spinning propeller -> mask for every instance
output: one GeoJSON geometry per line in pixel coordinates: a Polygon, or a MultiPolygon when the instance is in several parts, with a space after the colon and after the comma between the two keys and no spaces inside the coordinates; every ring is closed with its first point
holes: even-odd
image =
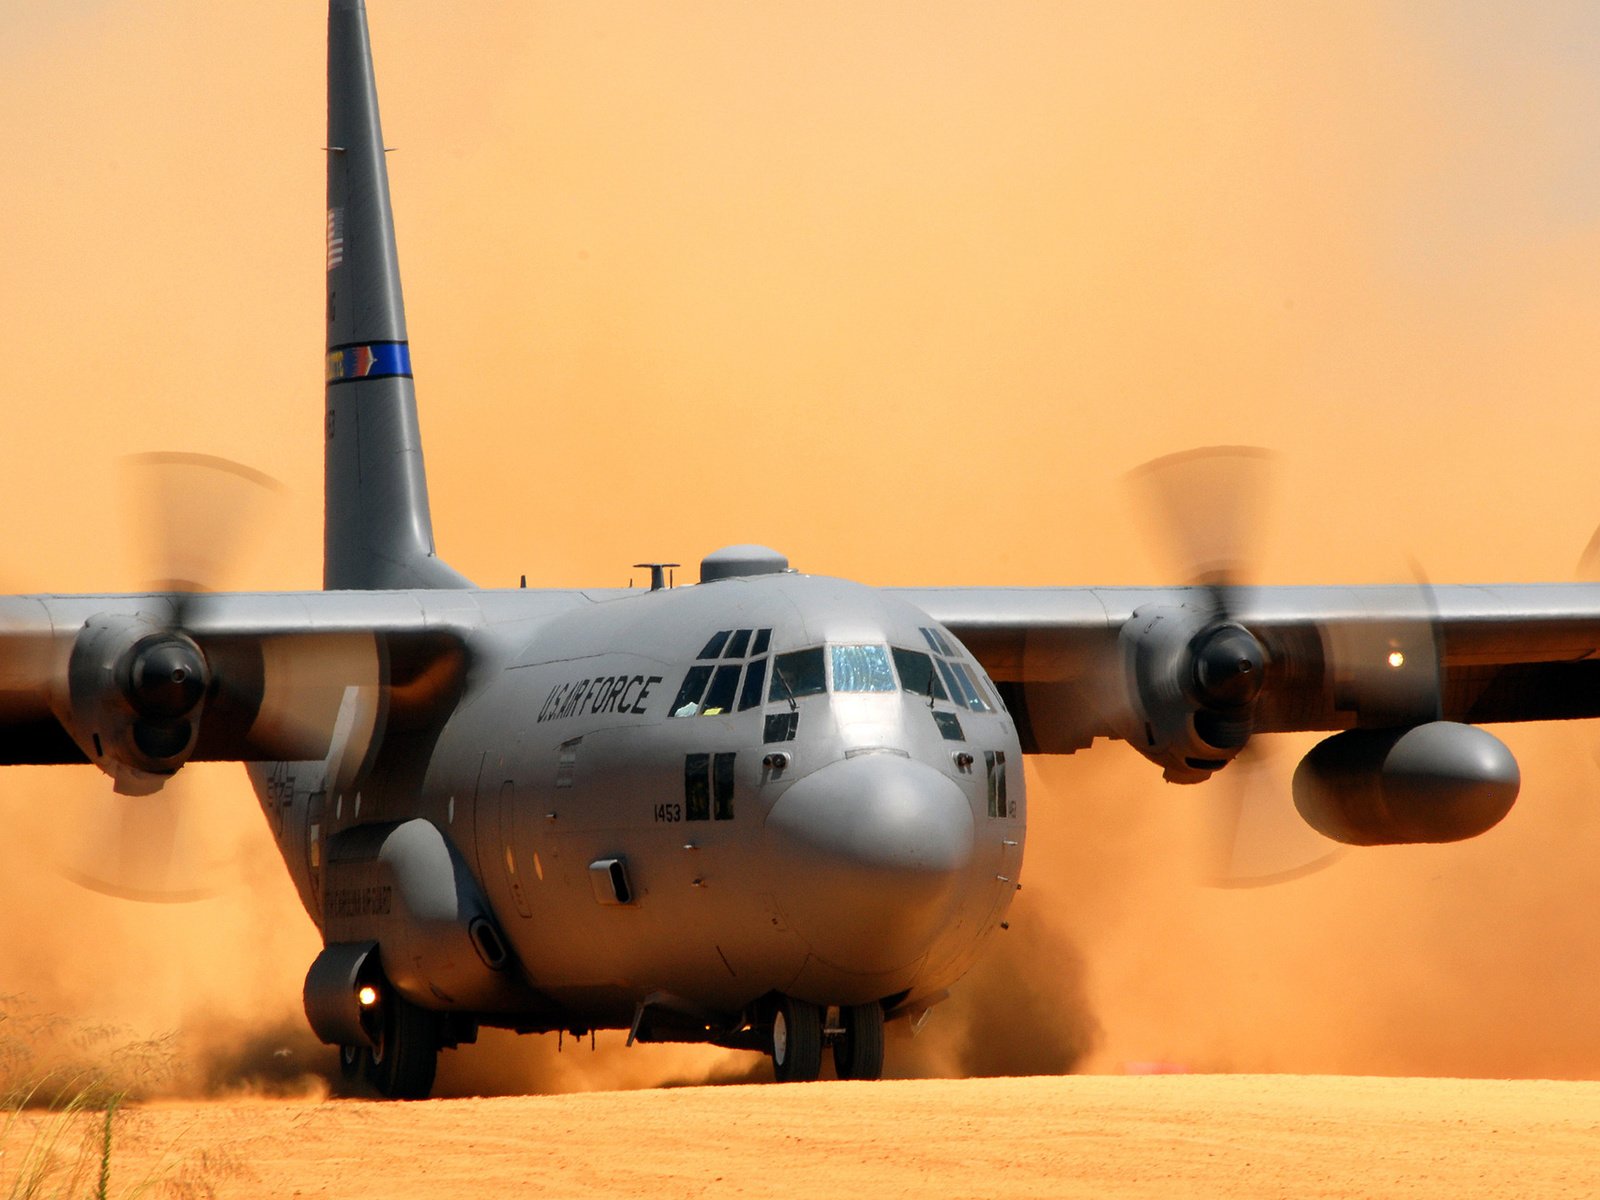
{"type": "Polygon", "coordinates": [[[1272,486],[1274,458],[1267,450],[1245,446],[1218,446],[1185,451],[1146,463],[1125,476],[1130,495],[1188,584],[1201,590],[1180,608],[1135,614],[1130,657],[1133,669],[1130,690],[1147,738],[1143,751],[1161,750],[1168,780],[1192,783],[1229,768],[1202,796],[1201,879],[1217,887],[1261,886],[1299,877],[1331,864],[1342,852],[1307,826],[1293,809],[1287,773],[1275,768],[1270,752],[1247,747],[1258,724],[1256,711],[1272,655],[1242,622],[1246,608],[1248,567],[1253,561],[1272,486]]]}
{"type": "Polygon", "coordinates": [[[131,456],[123,461],[124,510],[134,522],[135,543],[143,546],[150,590],[160,598],[136,619],[92,619],[75,642],[67,676],[73,711],[85,718],[84,728],[125,731],[126,744],[109,747],[96,731],[88,748],[110,752],[115,790],[89,788],[67,802],[67,820],[57,824],[73,833],[57,854],[61,873],[87,888],[120,898],[158,902],[187,902],[217,894],[231,874],[237,854],[205,814],[207,777],[175,776],[197,747],[202,713],[212,702],[228,707],[229,675],[217,671],[191,631],[206,590],[226,582],[284,488],[275,479],[240,464],[208,455],[164,452],[131,456]]]}
{"type": "MultiPolygon", "coordinates": [[[[1135,500],[1143,506],[1154,530],[1169,542],[1169,557],[1182,568],[1185,583],[1203,589],[1205,600],[1190,609],[1188,621],[1179,620],[1154,653],[1137,655],[1134,685],[1146,717],[1170,704],[1173,687],[1192,707],[1193,726],[1201,744],[1186,763],[1198,779],[1221,767],[1246,744],[1253,729],[1252,709],[1263,685],[1267,654],[1254,635],[1238,622],[1246,564],[1250,561],[1271,486],[1272,456],[1263,449],[1243,445],[1193,449],[1157,459],[1132,470],[1125,480],[1135,500]]],[[[1183,772],[1169,763],[1169,777],[1183,772]]]]}

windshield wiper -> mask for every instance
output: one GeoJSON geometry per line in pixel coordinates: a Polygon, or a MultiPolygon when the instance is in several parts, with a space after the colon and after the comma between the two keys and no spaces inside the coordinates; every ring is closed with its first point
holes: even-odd
{"type": "Polygon", "coordinates": [[[774,668],[775,678],[782,686],[789,705],[792,712],[798,712],[798,705],[783,669],[775,663],[774,668]]]}

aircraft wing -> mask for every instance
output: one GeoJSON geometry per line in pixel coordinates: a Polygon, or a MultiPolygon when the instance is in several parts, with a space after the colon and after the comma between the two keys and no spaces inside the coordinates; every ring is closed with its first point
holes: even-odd
{"type": "Polygon", "coordinates": [[[1600,586],[1589,584],[1231,588],[1220,612],[1218,594],[1210,588],[936,588],[896,590],[960,638],[1001,688],[1028,752],[1071,753],[1098,737],[1123,737],[1147,752],[1177,709],[1187,718],[1205,706],[1195,687],[1196,656],[1208,633],[1226,625],[1246,629],[1261,649],[1259,688],[1246,713],[1250,733],[1395,727],[1442,719],[1471,724],[1600,716],[1600,586]]]}
{"type": "Polygon", "coordinates": [[[381,706],[386,730],[428,725],[455,704],[469,668],[469,632],[491,621],[481,592],[435,591],[21,596],[0,598],[0,764],[96,763],[126,790],[152,790],[182,762],[193,760],[290,761],[323,758],[352,689],[381,706]]]}

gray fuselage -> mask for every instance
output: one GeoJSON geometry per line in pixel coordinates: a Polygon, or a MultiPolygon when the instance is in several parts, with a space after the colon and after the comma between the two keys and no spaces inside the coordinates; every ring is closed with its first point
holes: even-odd
{"type": "Polygon", "coordinates": [[[351,692],[327,763],[256,765],[251,773],[308,911],[332,941],[329,919],[359,933],[361,910],[387,900],[328,892],[325,845],[357,824],[423,817],[435,825],[469,866],[527,982],[556,1012],[503,1015],[522,1027],[626,1027],[652,995],[726,1017],[773,991],[824,1004],[930,1002],[964,973],[1015,894],[1023,853],[1025,798],[1017,733],[982,669],[950,635],[913,606],[863,585],[785,572],[654,591],[471,593],[483,616],[470,636],[473,661],[462,695],[441,730],[382,734],[363,752],[364,730],[382,722],[351,692]],[[409,757],[421,764],[413,775],[393,763],[409,757]]]}

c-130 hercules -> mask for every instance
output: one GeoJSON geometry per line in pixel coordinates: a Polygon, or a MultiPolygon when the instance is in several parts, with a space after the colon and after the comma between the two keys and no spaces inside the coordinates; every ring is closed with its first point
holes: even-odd
{"type": "Polygon", "coordinates": [[[1508,749],[1476,723],[1600,716],[1600,594],[1586,585],[1453,586],[1417,588],[1235,588],[1218,575],[1199,587],[887,590],[794,572],[777,552],[740,545],[707,556],[695,586],[605,590],[477,590],[434,551],[365,12],[361,0],[331,0],[329,26],[324,591],[0,598],[0,762],[96,764],[125,795],[152,794],[189,761],[243,761],[302,900],[326,942],[305,979],[305,1008],[314,1032],[384,1096],[427,1096],[440,1049],[471,1041],[483,1025],[529,1032],[629,1029],[631,1040],[701,1042],[768,1053],[778,1080],[817,1079],[828,1048],[841,1078],[876,1078],[882,1071],[885,1022],[916,1019],[948,994],[1004,919],[1021,874],[1026,816],[1021,755],[1071,753],[1104,736],[1125,739],[1176,783],[1198,783],[1229,764],[1257,732],[1329,731],[1296,772],[1294,803],[1313,828],[1356,845],[1459,840],[1490,829],[1515,802],[1520,774],[1508,749]]]}

